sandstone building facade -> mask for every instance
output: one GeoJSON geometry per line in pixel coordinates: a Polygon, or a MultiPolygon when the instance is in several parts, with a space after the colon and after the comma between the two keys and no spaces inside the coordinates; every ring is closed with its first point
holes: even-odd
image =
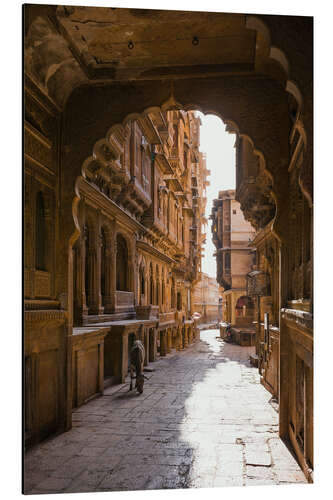
{"type": "Polygon", "coordinates": [[[220,288],[215,278],[205,273],[201,273],[200,280],[194,287],[193,296],[193,312],[198,312],[201,316],[197,324],[206,324],[219,322],[222,318],[222,313],[221,300],[222,296],[220,292],[220,288]]]}
{"type": "MultiPolygon", "coordinates": [[[[258,264],[265,267],[270,279],[271,324],[276,328],[280,437],[290,441],[309,479],[313,468],[313,286],[312,218],[313,204],[313,18],[306,17],[40,5],[25,5],[24,10],[25,84],[25,355],[25,425],[28,442],[71,426],[71,408],[103,387],[104,376],[121,379],[125,372],[130,334],[145,336],[147,351],[159,337],[162,355],[173,338],[186,344],[189,335],[178,332],[190,300],[190,282],[196,278],[198,256],[186,238],[186,226],[195,215],[193,196],[181,187],[189,184],[181,148],[165,162],[163,137],[169,136],[169,117],[164,114],[175,110],[180,129],[188,127],[180,112],[196,110],[219,115],[236,135],[237,167],[236,200],[262,240],[257,241],[258,264]],[[169,200],[169,233],[165,234],[163,216],[165,192],[169,200]],[[111,314],[118,319],[110,338],[111,314]],[[162,309],[157,327],[157,305],[162,309]],[[170,310],[165,304],[168,286],[170,310]],[[89,364],[89,373],[81,368],[89,364]]],[[[184,330],[191,331],[192,325],[185,317],[184,330]]],[[[265,370],[268,374],[272,357],[267,357],[265,370]]],[[[189,165],[192,153],[185,153],[189,165]]]]}
{"type": "Polygon", "coordinates": [[[196,332],[191,318],[193,285],[199,279],[203,236],[201,228],[204,215],[204,193],[206,178],[205,160],[199,150],[199,120],[193,112],[174,111],[149,113],[108,131],[107,138],[96,143],[91,154],[83,164],[75,183],[80,197],[70,211],[62,210],[63,200],[67,195],[66,173],[58,170],[56,148],[43,124],[48,118],[52,124],[52,110],[45,111],[44,97],[26,76],[25,148],[25,244],[26,254],[25,277],[25,326],[26,440],[31,443],[70,425],[70,411],[103,390],[107,384],[124,382],[128,369],[128,353],[135,338],[141,338],[146,348],[146,364],[167,353],[173,348],[182,349],[195,340],[196,332]],[[62,251],[66,245],[63,232],[75,216],[76,232],[72,237],[71,276],[72,307],[68,311],[68,292],[63,291],[62,251]]]}
{"type": "Polygon", "coordinates": [[[212,222],[212,239],[216,248],[217,280],[222,288],[222,317],[223,321],[236,326],[252,326],[254,319],[254,306],[252,298],[247,295],[247,274],[251,269],[254,262],[254,252],[250,244],[254,237],[255,230],[250,223],[245,220],[239,204],[235,199],[235,191],[231,190],[219,191],[219,197],[213,201],[211,218],[212,222]]]}

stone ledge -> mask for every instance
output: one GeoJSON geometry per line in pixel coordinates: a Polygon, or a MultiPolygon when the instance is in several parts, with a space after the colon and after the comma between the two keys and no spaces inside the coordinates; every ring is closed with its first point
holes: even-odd
{"type": "Polygon", "coordinates": [[[282,319],[288,322],[292,323],[296,326],[307,329],[308,330],[313,331],[313,315],[308,312],[300,310],[283,308],[281,311],[282,319]]]}

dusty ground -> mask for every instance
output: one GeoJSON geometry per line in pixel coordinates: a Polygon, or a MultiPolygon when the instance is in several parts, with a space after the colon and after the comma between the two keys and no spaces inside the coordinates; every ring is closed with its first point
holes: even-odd
{"type": "Polygon", "coordinates": [[[201,341],[181,352],[175,352],[149,366],[155,371],[148,372],[143,395],[128,392],[128,384],[107,389],[104,395],[81,407],[73,413],[73,428],[68,432],[42,443],[27,453],[25,460],[25,493],[80,492],[155,489],[168,488],[188,488],[296,483],[306,483],[305,478],[298,465],[278,436],[278,413],[270,395],[259,382],[258,370],[250,366],[248,358],[253,349],[227,344],[217,338],[218,330],[201,331],[201,341]]]}

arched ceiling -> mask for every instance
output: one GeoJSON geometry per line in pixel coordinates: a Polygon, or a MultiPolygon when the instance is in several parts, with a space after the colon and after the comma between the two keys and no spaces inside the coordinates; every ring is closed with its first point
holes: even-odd
{"type": "Polygon", "coordinates": [[[291,125],[290,114],[292,110],[294,126],[305,127],[308,153],[300,177],[306,191],[311,192],[312,180],[311,136],[312,127],[312,19],[286,16],[257,16],[237,14],[86,7],[43,6],[31,5],[26,7],[25,71],[40,85],[64,113],[63,136],[64,165],[74,172],[90,154],[94,143],[112,126],[123,122],[130,113],[141,113],[151,106],[161,106],[172,97],[186,109],[201,109],[204,113],[212,112],[237,125],[239,134],[248,136],[265,160],[266,170],[273,176],[273,191],[282,195],[286,192],[289,138],[291,125]],[[290,108],[290,93],[294,100],[290,108]]]}

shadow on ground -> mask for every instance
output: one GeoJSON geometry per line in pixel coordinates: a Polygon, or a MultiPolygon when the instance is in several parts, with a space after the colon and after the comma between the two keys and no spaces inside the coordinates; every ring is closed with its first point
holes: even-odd
{"type": "Polygon", "coordinates": [[[82,492],[209,487],[220,486],[306,482],[298,465],[278,436],[278,414],[270,402],[271,396],[260,383],[258,371],[249,364],[249,355],[255,349],[227,344],[217,338],[217,330],[201,331],[201,340],[184,351],[176,352],[154,363],[154,370],[146,381],[143,395],[128,391],[129,384],[106,390],[104,396],[94,400],[73,412],[73,428],[68,432],[44,442],[27,453],[25,460],[25,493],[82,492]]]}

